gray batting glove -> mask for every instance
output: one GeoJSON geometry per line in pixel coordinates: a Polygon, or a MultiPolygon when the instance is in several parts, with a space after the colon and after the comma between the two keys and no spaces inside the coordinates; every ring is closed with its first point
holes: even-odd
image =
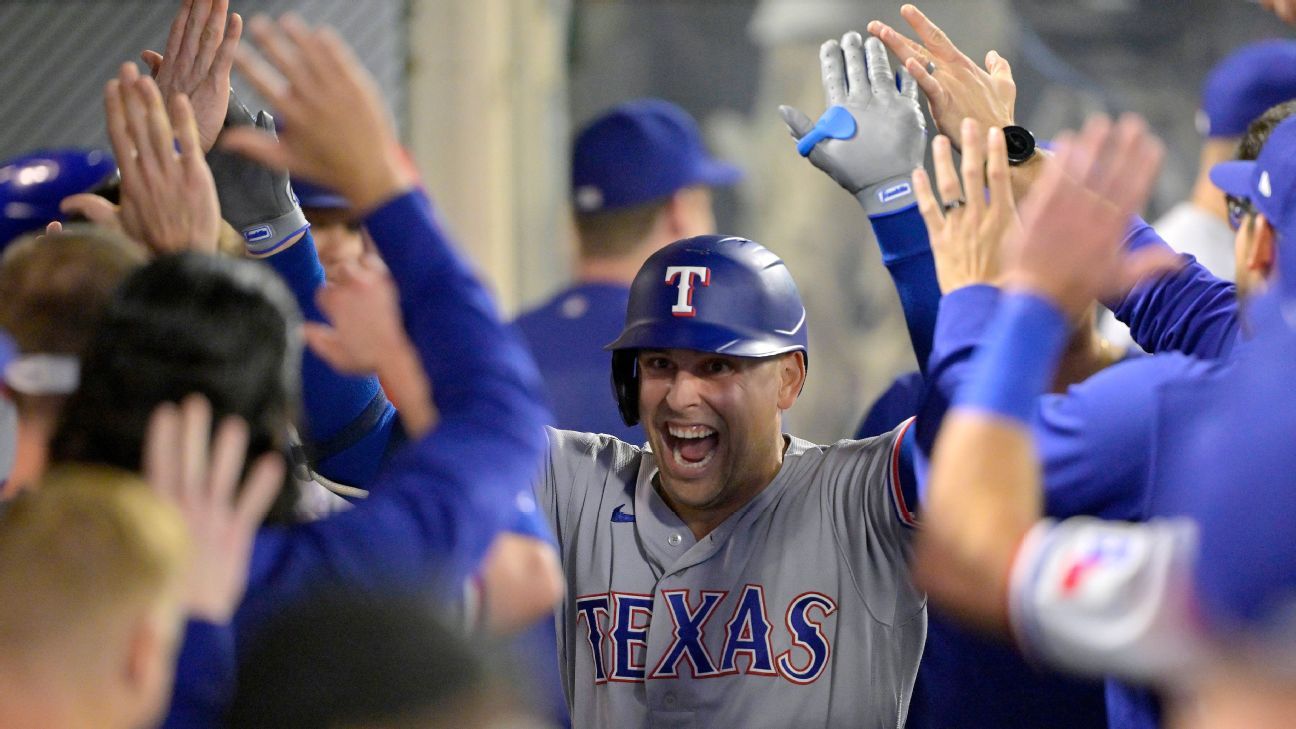
{"type": "Polygon", "coordinates": [[[922,165],[926,143],[926,121],[917,100],[917,88],[913,78],[901,69],[899,91],[883,44],[872,36],[865,42],[858,32],[848,32],[839,43],[830,39],[820,47],[822,79],[829,107],[817,123],[798,110],[784,105],[778,110],[798,144],[798,151],[855,196],[869,216],[885,214],[916,204],[911,185],[911,171],[922,165]]]}
{"type": "MultiPolygon", "coordinates": [[[[242,235],[249,254],[263,256],[277,252],[285,242],[309,226],[292,190],[287,171],[266,168],[241,155],[225,151],[217,143],[206,156],[215,180],[222,216],[242,235]]],[[[231,91],[224,127],[255,126],[275,137],[274,118],[265,111],[260,111],[255,118],[231,91]]]]}

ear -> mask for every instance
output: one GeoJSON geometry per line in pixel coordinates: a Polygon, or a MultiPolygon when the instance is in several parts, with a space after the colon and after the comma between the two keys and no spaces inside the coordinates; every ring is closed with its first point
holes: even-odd
{"type": "Polygon", "coordinates": [[[797,351],[781,356],[780,361],[780,382],[778,404],[779,410],[789,410],[796,401],[804,385],[807,373],[805,353],[797,351]]]}
{"type": "Polygon", "coordinates": [[[1247,269],[1258,273],[1267,279],[1272,271],[1275,260],[1275,234],[1266,217],[1260,213],[1256,213],[1253,222],[1253,234],[1252,245],[1245,258],[1244,263],[1247,269]]]}

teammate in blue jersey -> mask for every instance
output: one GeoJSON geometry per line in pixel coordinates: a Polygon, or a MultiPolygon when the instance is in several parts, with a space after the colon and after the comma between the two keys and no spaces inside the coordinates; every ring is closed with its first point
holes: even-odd
{"type": "Polygon", "coordinates": [[[577,135],[573,143],[571,177],[578,255],[574,284],[518,317],[516,324],[535,354],[559,428],[609,434],[631,443],[644,443],[643,428],[624,424],[609,396],[611,356],[602,348],[618,336],[623,326],[631,280],[649,255],[675,240],[716,232],[710,188],[735,184],[742,173],[733,165],[713,159],[706,150],[694,120],[680,107],[659,99],[642,99],[619,104],[591,121],[577,135]]]}
{"type": "Polygon", "coordinates": [[[1012,633],[1022,647],[1056,664],[1087,672],[1112,672],[1169,685],[1181,702],[1173,726],[1289,727],[1296,642],[1292,637],[1292,475],[1290,379],[1296,348],[1291,307],[1293,265],[1284,243],[1296,233],[1296,119],[1278,124],[1255,162],[1224,163],[1211,171],[1216,184],[1246,205],[1242,233],[1264,247],[1277,238],[1281,271],[1278,288],[1256,297],[1249,312],[1254,338],[1224,375],[1195,383],[1198,412],[1180,411],[1159,425],[1183,444],[1179,456],[1161,464],[1159,489],[1189,518],[1160,519],[1144,525],[1117,525],[1086,518],[1043,520],[1044,485],[1031,422],[1067,332],[1068,321],[1111,281],[1139,269],[1117,243],[1124,218],[1145,199],[1157,155],[1156,146],[1136,120],[1113,126],[1092,121],[1023,205],[1023,231],[1001,304],[942,430],[932,464],[925,525],[916,566],[933,599],[983,627],[1012,633]]]}

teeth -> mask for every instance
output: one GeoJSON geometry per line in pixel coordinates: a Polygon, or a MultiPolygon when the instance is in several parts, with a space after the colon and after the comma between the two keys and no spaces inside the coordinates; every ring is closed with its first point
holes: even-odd
{"type": "Polygon", "coordinates": [[[685,459],[677,446],[672,449],[673,457],[677,465],[684,470],[700,470],[706,467],[713,458],[715,454],[715,450],[710,451],[703,459],[697,462],[690,462],[685,459]]]}
{"type": "Polygon", "coordinates": [[[706,426],[698,425],[692,426],[668,426],[668,431],[673,437],[685,439],[698,439],[707,437],[715,433],[715,430],[706,426]]]}

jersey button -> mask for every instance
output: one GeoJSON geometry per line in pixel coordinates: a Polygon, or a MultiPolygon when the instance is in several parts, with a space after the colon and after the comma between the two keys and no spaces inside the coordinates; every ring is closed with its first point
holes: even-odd
{"type": "Polygon", "coordinates": [[[682,538],[680,534],[676,533],[669,536],[667,540],[668,544],[673,547],[681,544],[682,538]]]}
{"type": "Polygon", "coordinates": [[[668,707],[674,707],[676,704],[676,696],[674,692],[666,692],[663,697],[664,704],[668,707]]]}

